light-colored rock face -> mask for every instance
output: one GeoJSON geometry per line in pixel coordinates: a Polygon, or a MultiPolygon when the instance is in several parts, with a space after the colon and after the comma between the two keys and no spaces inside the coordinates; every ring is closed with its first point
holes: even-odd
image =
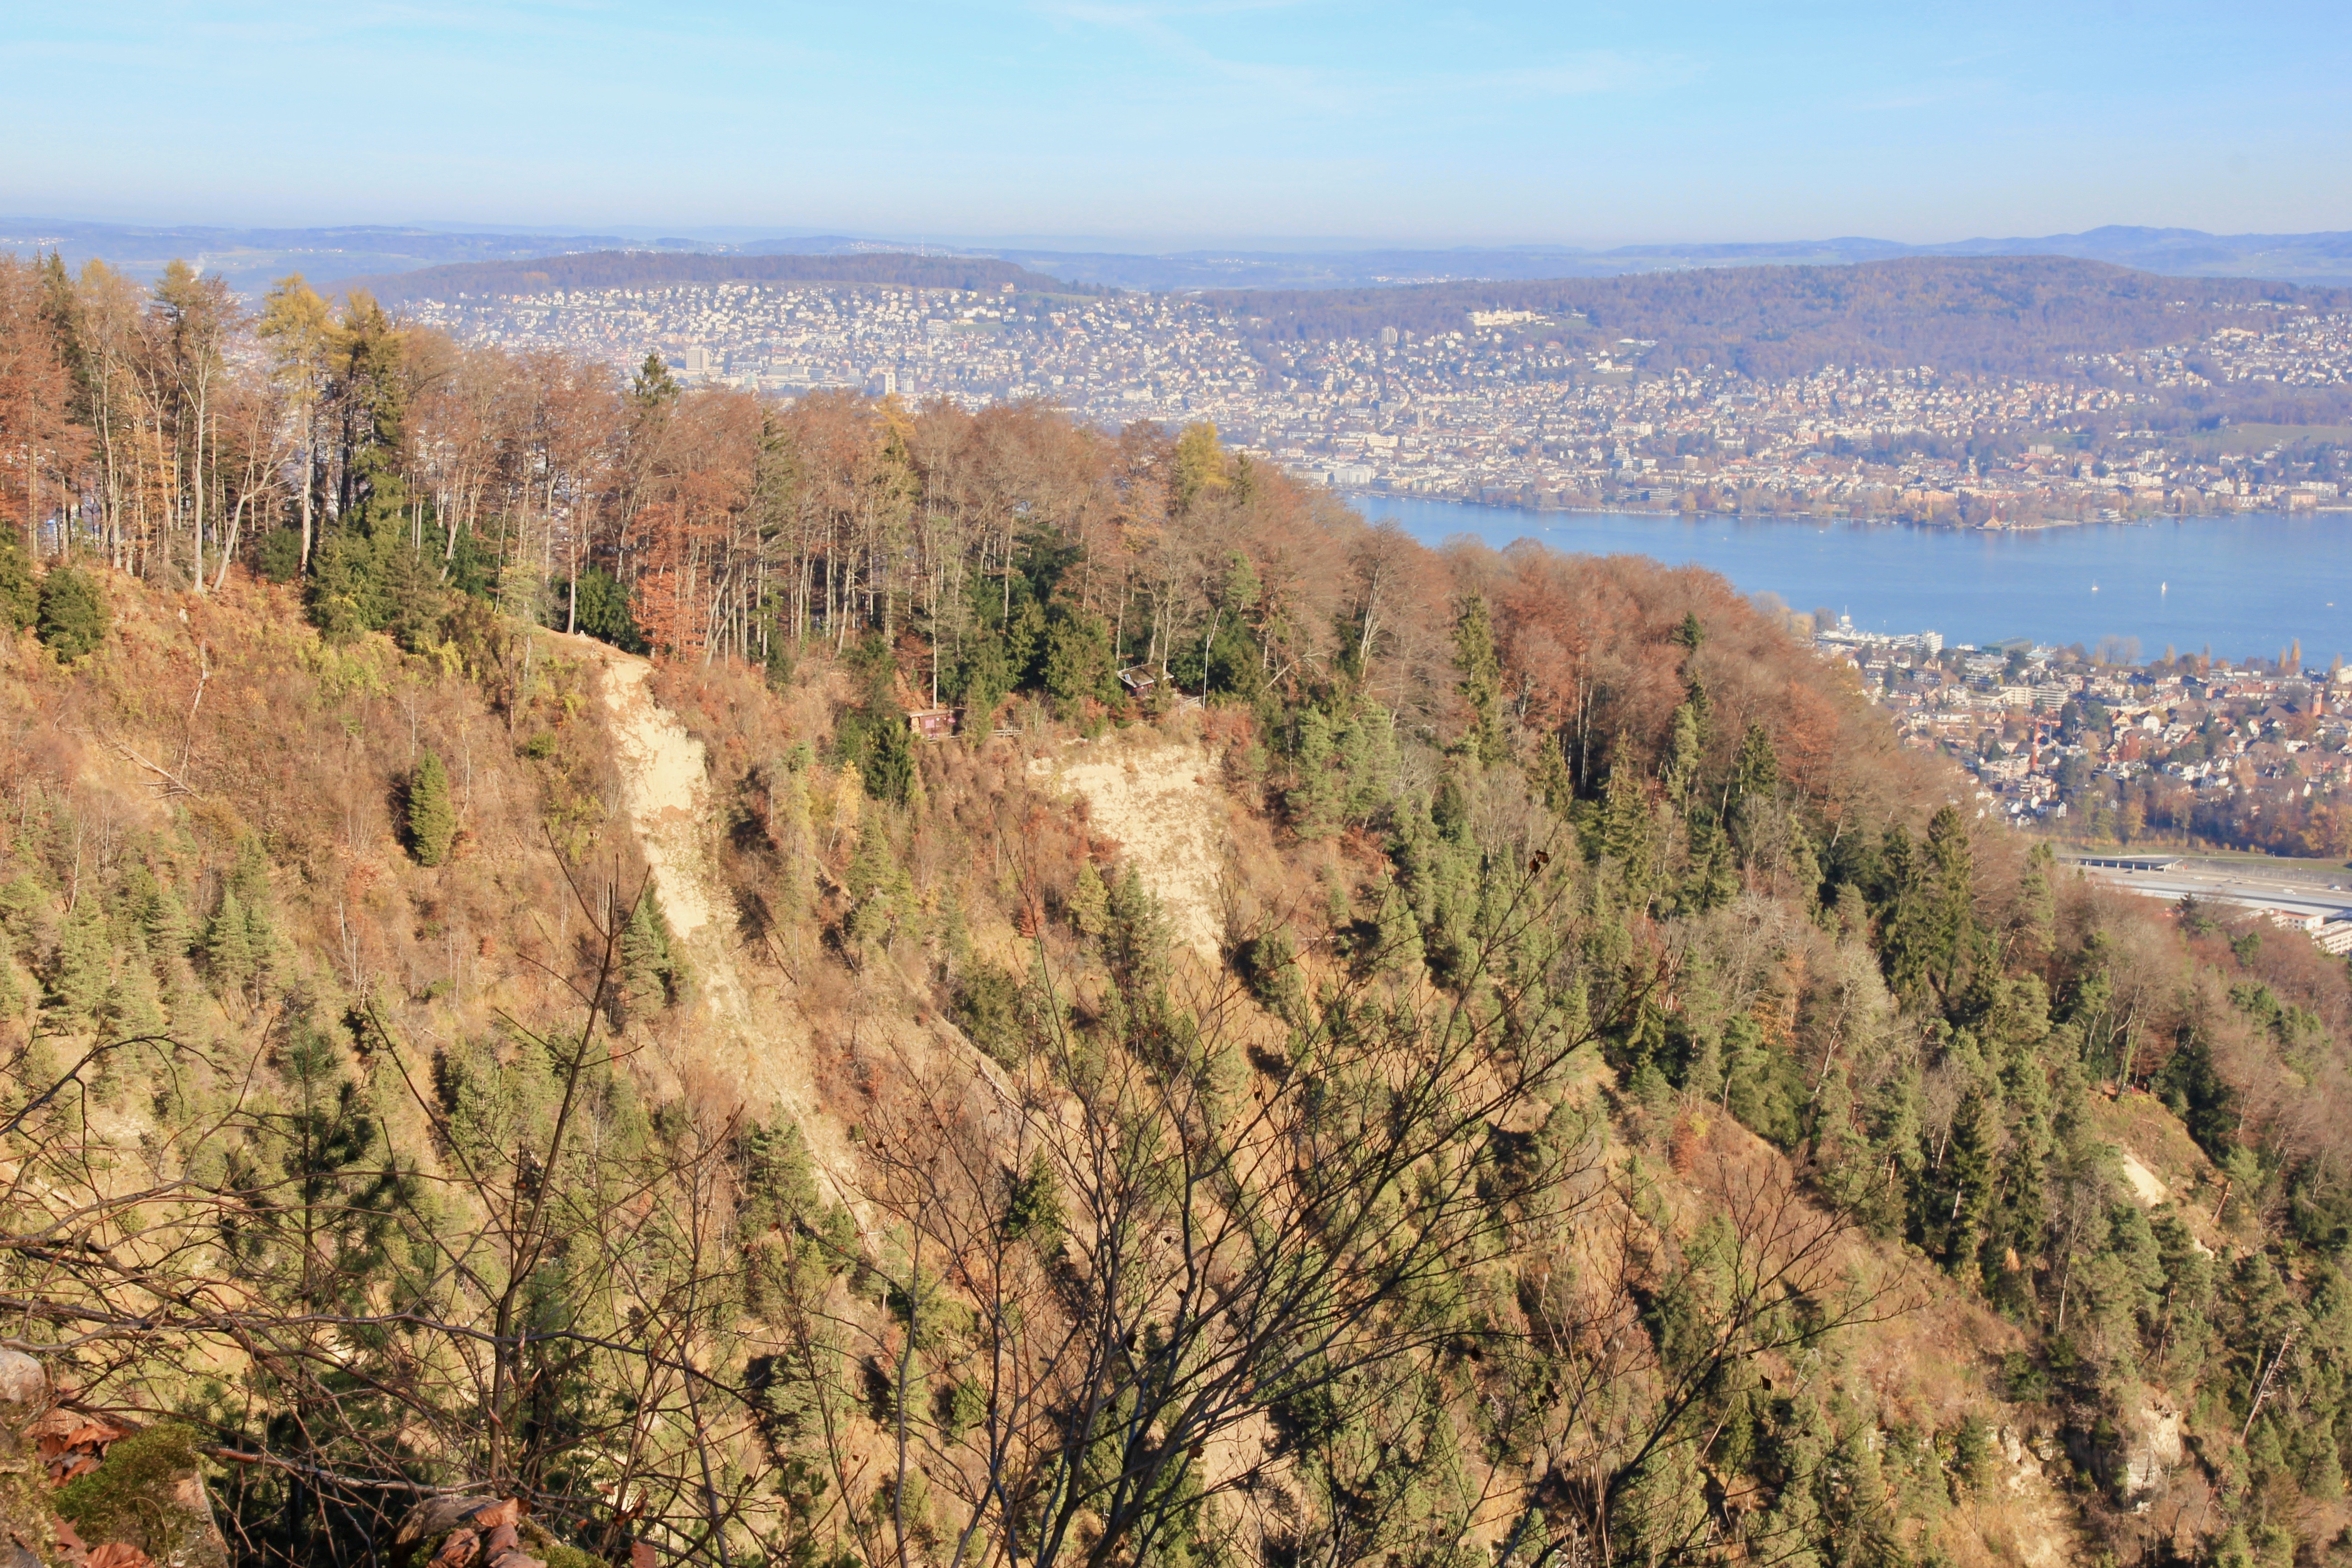
{"type": "MultiPolygon", "coordinates": [[[[2153,1209],[2172,1201],[2172,1194],[2163,1177],[2126,1148],[2120,1151],[2120,1166],[2134,1199],[2144,1208],[2153,1209]]],[[[2211,1248],[2192,1234],[2189,1244],[2198,1251],[2207,1257],[2214,1256],[2211,1248]]]]}
{"type": "Polygon", "coordinates": [[[16,1416],[46,1403],[48,1390],[47,1379],[42,1364],[33,1356],[14,1351],[0,1350],[0,1411],[16,1416]]]}
{"type": "Polygon", "coordinates": [[[1208,956],[1219,952],[1223,933],[1222,886],[1228,839],[1223,795],[1215,784],[1220,767],[1212,751],[1196,742],[1131,748],[1114,741],[1074,748],[1030,763],[1031,773],[1048,780],[1052,788],[1079,795],[1087,802],[1090,825],[1120,846],[1122,866],[1130,864],[1164,909],[1176,940],[1208,956]]]}
{"type": "Polygon", "coordinates": [[[737,934],[730,900],[716,871],[712,852],[714,825],[707,750],[653,694],[650,662],[583,637],[564,637],[567,649],[595,663],[625,813],[653,879],[655,897],[693,977],[695,1005],[707,1014],[700,1063],[750,1100],[780,1105],[804,1121],[822,1164],[834,1156],[833,1140],[812,1121],[817,1110],[804,1024],[747,984],[737,959],[737,934]]]}
{"type": "Polygon", "coordinates": [[[2182,1462],[2184,1452],[2181,1413],[2158,1400],[2134,1406],[2126,1417],[2124,1460],[2126,1501],[2137,1511],[2145,1511],[2165,1482],[2182,1462]]]}
{"type": "Polygon", "coordinates": [[[603,692],[618,755],[625,805],[653,874],[663,913],[675,935],[688,939],[716,919],[718,904],[709,888],[701,834],[707,813],[708,763],[705,747],[656,701],[647,685],[652,668],[646,661],[603,649],[603,692]]]}
{"type": "Polygon", "coordinates": [[[2169,1194],[2162,1179],[2127,1150],[2122,1152],[2121,1161],[2123,1172],[2135,1194],[2144,1206],[2154,1207],[2168,1201],[2169,1194]]]}

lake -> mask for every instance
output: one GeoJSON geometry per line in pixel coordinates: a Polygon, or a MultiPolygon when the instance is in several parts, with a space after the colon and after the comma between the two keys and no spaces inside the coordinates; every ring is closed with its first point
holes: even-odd
{"type": "Polygon", "coordinates": [[[1411,535],[1432,545],[1465,534],[1498,548],[1525,537],[1568,552],[1645,554],[1673,564],[1694,563],[1720,573],[1746,594],[1776,593],[1796,610],[1850,614],[1857,628],[1898,633],[1934,629],[1949,644],[2022,637],[2057,645],[2135,637],[2144,658],[2207,648],[2219,658],[2273,657],[2299,637],[2306,663],[2324,666],[2339,653],[2352,661],[2352,513],[2241,513],[2133,524],[2095,523],[2032,531],[1969,531],[1815,520],[1767,521],[1618,512],[1550,512],[1479,504],[1367,496],[1353,499],[1368,518],[1394,518],[1411,535]]]}

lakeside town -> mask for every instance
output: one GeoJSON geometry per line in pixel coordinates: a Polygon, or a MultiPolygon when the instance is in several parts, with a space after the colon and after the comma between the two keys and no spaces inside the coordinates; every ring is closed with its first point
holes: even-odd
{"type": "Polygon", "coordinates": [[[2128,353],[2074,355],[2047,378],[1835,366],[1771,383],[1711,365],[1652,372],[1641,340],[1570,349],[1574,324],[1523,311],[1469,311],[1455,330],[1271,346],[1207,302],[1184,295],[1119,293],[1087,297],[885,287],[720,283],[420,300],[411,316],[467,342],[562,349],[627,366],[659,352],[684,380],[787,398],[840,387],[973,405],[1009,399],[1048,400],[1095,424],[1209,421],[1234,446],[1336,489],[1526,506],[1795,514],[1999,528],[2222,511],[2339,509],[2352,480],[2336,445],[2262,426],[2160,433],[2136,423],[2178,390],[2233,383],[2293,388],[2340,384],[2352,377],[2352,316],[2253,303],[2196,341],[2128,353]]]}
{"type": "Polygon", "coordinates": [[[1948,647],[1935,631],[1890,636],[1792,614],[1786,618],[1826,656],[1851,664],[1870,700],[1889,712],[1906,746],[1952,754],[1976,782],[1981,811],[2082,842],[2252,849],[2287,857],[2342,858],[2352,854],[2352,811],[2347,810],[2352,763],[2352,668],[2306,668],[2295,644],[2271,658],[2231,660],[2173,654],[2141,664],[2129,646],[2058,647],[2019,641],[1948,647]]]}

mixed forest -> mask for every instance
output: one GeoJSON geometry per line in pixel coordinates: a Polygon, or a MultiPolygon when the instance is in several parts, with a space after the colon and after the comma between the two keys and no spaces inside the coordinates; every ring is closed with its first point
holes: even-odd
{"type": "Polygon", "coordinates": [[[250,310],[215,279],[0,263],[0,1522],[38,1563],[1577,1564],[2330,1563],[2352,1549],[2352,976],[2297,931],[2095,889],[1978,812],[1958,774],[1900,748],[1856,688],[1712,575],[1633,559],[1423,547],[1222,448],[1213,428],[1091,430],[1052,412],[813,396],[786,406],[557,357],[467,349],[289,279],[250,310]],[[1207,881],[1177,883],[1113,808],[1145,779],[1206,825],[1207,881]]]}

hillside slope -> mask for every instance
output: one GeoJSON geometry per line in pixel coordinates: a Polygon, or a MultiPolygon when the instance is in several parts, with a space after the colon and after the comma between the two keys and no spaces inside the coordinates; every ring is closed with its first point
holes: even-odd
{"type": "Polygon", "coordinates": [[[0,1346],[38,1360],[91,1483],[10,1490],[48,1543],[153,1452],[197,1467],[238,1563],[378,1562],[420,1492],[512,1499],[555,1561],[1007,1562],[2321,1562],[2346,1531],[2352,981],[2300,934],[2104,893],[1971,812],[1956,776],[1900,751],[1856,689],[1717,578],[1630,559],[1420,550],[1218,453],[1212,441],[845,405],[767,438],[770,517],[821,516],[819,458],[866,476],[845,505],[923,491],[974,498],[969,578],[894,577],[911,550],[835,581],[779,552],[756,622],[635,656],[636,613],[676,636],[736,600],[687,600],[719,523],[620,588],[529,599],[534,564],[430,566],[423,529],[343,523],[303,590],[234,567],[214,582],[1,551],[0,1078],[0,1346]],[[613,592],[612,641],[551,631],[506,605],[591,604],[613,592]],[[918,740],[934,689],[961,695],[966,734],[918,740]]]}

